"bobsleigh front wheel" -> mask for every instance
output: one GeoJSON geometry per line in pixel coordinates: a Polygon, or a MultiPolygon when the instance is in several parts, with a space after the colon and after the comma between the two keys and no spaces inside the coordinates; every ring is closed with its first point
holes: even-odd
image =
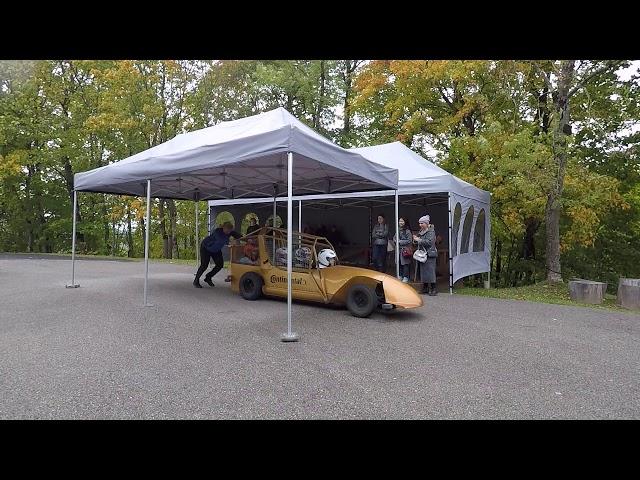
{"type": "Polygon", "coordinates": [[[348,309],[353,316],[360,317],[368,317],[378,305],[378,297],[373,289],[365,285],[358,284],[351,287],[347,295],[346,304],[348,309]]]}

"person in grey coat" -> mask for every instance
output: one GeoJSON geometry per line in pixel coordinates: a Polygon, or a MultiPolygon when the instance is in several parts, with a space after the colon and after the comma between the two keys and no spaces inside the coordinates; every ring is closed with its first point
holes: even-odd
{"type": "MultiPolygon", "coordinates": [[[[403,249],[410,247],[413,241],[413,236],[408,223],[401,216],[398,221],[398,229],[399,233],[398,242],[400,251],[395,253],[397,254],[400,267],[400,274],[399,278],[403,283],[407,283],[409,280],[411,265],[413,258],[410,256],[406,257],[402,255],[403,249]]],[[[394,233],[393,242],[395,246],[396,241],[396,236],[394,233]]]]}
{"type": "Polygon", "coordinates": [[[381,213],[377,218],[377,222],[372,231],[372,238],[373,242],[372,251],[372,258],[375,270],[382,272],[385,272],[386,268],[386,261],[388,241],[388,226],[386,225],[384,216],[381,213]]]}
{"type": "Polygon", "coordinates": [[[430,218],[428,214],[419,219],[420,231],[412,237],[418,248],[427,251],[428,255],[426,263],[416,262],[419,273],[420,280],[423,284],[423,289],[421,293],[432,296],[437,295],[436,282],[436,260],[437,252],[435,244],[436,240],[434,227],[430,222],[430,218]]]}

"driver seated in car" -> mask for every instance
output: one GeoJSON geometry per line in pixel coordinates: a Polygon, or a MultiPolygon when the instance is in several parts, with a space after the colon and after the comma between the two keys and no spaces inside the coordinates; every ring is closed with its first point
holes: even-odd
{"type": "Polygon", "coordinates": [[[318,262],[319,268],[327,268],[331,266],[335,266],[337,261],[337,256],[335,252],[331,249],[322,249],[318,255],[318,262]]]}

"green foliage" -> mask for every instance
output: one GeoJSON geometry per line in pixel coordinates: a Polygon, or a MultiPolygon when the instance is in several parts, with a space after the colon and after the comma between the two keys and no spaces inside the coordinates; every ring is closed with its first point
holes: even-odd
{"type": "MultiPolygon", "coordinates": [[[[282,106],[311,127],[344,146],[367,145],[399,140],[419,151],[436,149],[440,166],[492,193],[493,282],[506,286],[535,282],[545,276],[545,211],[548,195],[557,186],[558,168],[554,155],[559,144],[553,132],[559,121],[546,78],[557,79],[559,61],[362,61],[358,60],[242,61],[125,61],[0,61],[0,251],[70,252],[73,180],[74,173],[106,165],[168,140],[180,133],[282,106]]],[[[640,83],[637,75],[621,81],[615,71],[630,65],[626,61],[593,77],[589,74],[608,64],[602,61],[576,61],[576,79],[586,79],[571,99],[572,135],[568,137],[560,220],[563,274],[607,281],[614,290],[619,275],[640,277],[640,110],[640,83]]],[[[144,256],[144,199],[83,193],[79,204],[78,243],[79,252],[136,257],[144,256]]],[[[152,207],[151,258],[195,258],[196,249],[194,204],[155,198],[152,207]]],[[[199,204],[200,238],[207,232],[207,202],[199,204]]],[[[245,233],[250,219],[233,219],[235,226],[245,233]]]]}
{"type": "Polygon", "coordinates": [[[622,135],[625,129],[638,124],[640,117],[640,87],[636,77],[624,82],[617,77],[616,71],[629,65],[627,61],[609,69],[610,62],[579,61],[576,67],[575,96],[571,101],[572,134],[567,144],[567,156],[560,173],[558,161],[557,114],[555,108],[555,90],[550,92],[548,78],[557,78],[560,62],[500,61],[375,61],[368,64],[357,79],[357,92],[354,109],[367,119],[368,143],[400,140],[416,148],[429,144],[440,152],[438,162],[448,171],[492,193],[492,229],[495,277],[500,285],[514,285],[545,277],[545,223],[549,200],[560,189],[560,247],[563,263],[568,266],[565,277],[573,275],[610,279],[623,270],[640,277],[640,262],[635,261],[640,250],[637,232],[637,211],[633,206],[633,195],[625,193],[638,182],[638,135],[622,135]]]}

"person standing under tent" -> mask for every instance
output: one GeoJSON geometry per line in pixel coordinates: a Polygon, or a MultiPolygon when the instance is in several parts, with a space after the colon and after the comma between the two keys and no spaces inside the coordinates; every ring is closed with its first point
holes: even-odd
{"type": "Polygon", "coordinates": [[[200,265],[196,273],[193,283],[194,287],[199,288],[203,288],[199,281],[201,276],[208,267],[211,259],[213,259],[215,265],[211,271],[207,273],[204,279],[205,283],[213,287],[212,277],[216,275],[224,266],[224,261],[222,252],[222,248],[229,243],[231,237],[237,239],[241,237],[239,233],[233,230],[233,225],[229,222],[225,222],[221,227],[216,229],[208,236],[203,239],[200,245],[200,265]]]}
{"type": "Polygon", "coordinates": [[[257,221],[257,219],[255,216],[251,216],[250,219],[250,223],[247,229],[247,235],[251,235],[252,233],[257,231],[261,228],[257,221]]]}
{"type": "Polygon", "coordinates": [[[373,248],[372,255],[373,263],[376,270],[384,273],[386,269],[386,261],[388,241],[388,227],[382,214],[377,215],[377,222],[372,231],[373,248]]]}
{"type": "MultiPolygon", "coordinates": [[[[398,221],[399,229],[399,235],[398,242],[400,251],[395,254],[398,256],[397,260],[400,266],[400,272],[399,279],[401,279],[403,283],[408,283],[409,280],[413,253],[411,246],[413,240],[413,236],[408,223],[401,216],[398,221]]],[[[396,242],[396,236],[394,233],[393,241],[394,245],[396,242]]]]}
{"type": "Polygon", "coordinates": [[[427,258],[425,263],[417,262],[416,261],[420,280],[423,284],[423,290],[421,293],[432,296],[437,295],[436,280],[436,262],[437,252],[435,243],[436,239],[434,227],[430,222],[430,215],[425,215],[419,219],[420,231],[412,237],[418,248],[427,252],[427,258]]]}

